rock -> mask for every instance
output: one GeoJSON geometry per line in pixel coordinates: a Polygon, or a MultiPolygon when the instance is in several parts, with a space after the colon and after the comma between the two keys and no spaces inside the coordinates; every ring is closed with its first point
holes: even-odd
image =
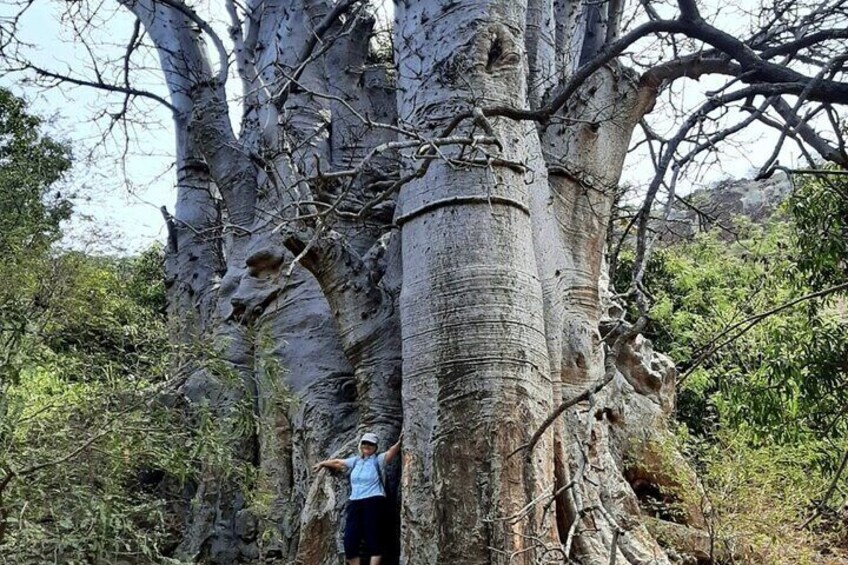
{"type": "Polygon", "coordinates": [[[236,535],[241,539],[247,541],[251,541],[256,539],[258,531],[258,521],[255,515],[248,509],[243,509],[236,513],[234,526],[236,535]]]}
{"type": "Polygon", "coordinates": [[[792,186],[788,176],[782,172],[776,172],[771,178],[762,180],[734,179],[723,181],[710,188],[697,190],[684,197],[691,207],[679,202],[674,203],[668,219],[660,226],[653,226],[658,230],[660,242],[669,244],[692,237],[695,233],[705,231],[717,226],[731,227],[734,216],[745,216],[755,222],[762,222],[768,219],[791,192],[792,186]]]}

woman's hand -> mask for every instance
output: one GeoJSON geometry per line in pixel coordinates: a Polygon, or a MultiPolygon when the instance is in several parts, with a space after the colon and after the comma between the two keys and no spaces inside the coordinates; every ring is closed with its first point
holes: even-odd
{"type": "Polygon", "coordinates": [[[385,460],[386,464],[390,464],[399,453],[403,437],[403,432],[401,432],[396,443],[387,450],[385,460]]]}

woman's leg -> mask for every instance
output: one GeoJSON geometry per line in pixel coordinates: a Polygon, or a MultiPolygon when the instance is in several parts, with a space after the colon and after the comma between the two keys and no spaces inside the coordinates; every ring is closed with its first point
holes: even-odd
{"type": "Polygon", "coordinates": [[[362,509],[363,527],[366,545],[370,558],[370,565],[378,565],[380,564],[384,547],[385,528],[383,512],[384,506],[384,497],[373,497],[375,498],[366,499],[362,509]]]}
{"type": "Polygon", "coordinates": [[[349,565],[360,565],[360,559],[359,555],[360,545],[363,536],[364,508],[362,501],[358,500],[348,501],[344,539],[344,544],[345,556],[349,565]]]}

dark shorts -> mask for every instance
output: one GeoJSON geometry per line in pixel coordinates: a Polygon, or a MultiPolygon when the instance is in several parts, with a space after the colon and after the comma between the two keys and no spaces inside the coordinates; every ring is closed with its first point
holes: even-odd
{"type": "Polygon", "coordinates": [[[385,532],[384,521],[385,497],[378,496],[359,500],[352,500],[348,502],[344,541],[345,556],[348,560],[361,556],[362,543],[364,540],[364,549],[366,554],[370,556],[378,556],[383,554],[385,532]]]}

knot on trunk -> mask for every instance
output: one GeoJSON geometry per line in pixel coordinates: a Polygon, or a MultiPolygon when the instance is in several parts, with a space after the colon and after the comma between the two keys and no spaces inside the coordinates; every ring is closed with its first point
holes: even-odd
{"type": "Polygon", "coordinates": [[[521,46],[514,33],[506,26],[502,24],[493,24],[483,31],[477,41],[475,61],[479,64],[485,62],[485,71],[491,74],[503,70],[518,67],[521,63],[521,46]]]}

